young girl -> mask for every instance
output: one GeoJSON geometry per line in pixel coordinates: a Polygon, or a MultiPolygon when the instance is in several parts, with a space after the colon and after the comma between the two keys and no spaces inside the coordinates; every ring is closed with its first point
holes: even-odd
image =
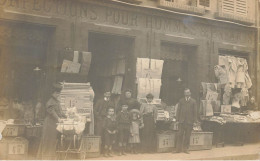
{"type": "Polygon", "coordinates": [[[140,111],[136,109],[134,109],[130,111],[131,122],[130,127],[130,133],[129,142],[131,146],[131,152],[137,154],[137,151],[138,145],[140,142],[139,129],[143,127],[143,123],[140,115],[140,111]]]}
{"type": "Polygon", "coordinates": [[[107,116],[104,121],[104,146],[105,144],[104,151],[104,156],[107,157],[109,156],[110,158],[112,155],[112,146],[115,142],[115,135],[117,131],[117,125],[116,120],[114,114],[114,109],[113,107],[109,107],[107,111],[107,116]]]}
{"type": "Polygon", "coordinates": [[[128,142],[129,136],[130,121],[130,117],[129,113],[127,109],[128,109],[128,105],[122,105],[121,109],[122,109],[117,115],[118,131],[119,151],[119,155],[125,155],[126,146],[128,142]]]}

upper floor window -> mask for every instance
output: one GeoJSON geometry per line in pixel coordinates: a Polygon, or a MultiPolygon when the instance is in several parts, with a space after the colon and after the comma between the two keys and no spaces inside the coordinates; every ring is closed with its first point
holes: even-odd
{"type": "Polygon", "coordinates": [[[197,5],[199,6],[203,6],[209,8],[210,6],[210,0],[197,0],[197,5]]]}
{"type": "Polygon", "coordinates": [[[222,12],[227,13],[233,14],[239,16],[247,16],[247,0],[222,0],[222,12]]]}

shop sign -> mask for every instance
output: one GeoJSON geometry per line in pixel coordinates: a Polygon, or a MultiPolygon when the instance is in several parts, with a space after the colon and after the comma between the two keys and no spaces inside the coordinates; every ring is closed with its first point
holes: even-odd
{"type": "Polygon", "coordinates": [[[142,13],[136,10],[130,10],[129,7],[122,7],[118,8],[111,6],[93,4],[75,0],[0,0],[0,8],[3,8],[5,12],[12,12],[16,13],[42,17],[44,16],[60,18],[71,20],[75,20],[76,19],[81,22],[90,22],[102,24],[108,24],[118,26],[122,26],[132,28],[151,29],[163,32],[197,36],[198,37],[202,37],[211,38],[211,35],[215,39],[222,41],[230,41],[238,43],[246,43],[250,45],[254,44],[254,37],[253,32],[247,32],[238,30],[226,29],[222,29],[218,27],[213,27],[213,29],[208,25],[201,24],[195,21],[193,17],[187,17],[180,20],[171,18],[170,17],[153,15],[152,13],[142,13]]]}

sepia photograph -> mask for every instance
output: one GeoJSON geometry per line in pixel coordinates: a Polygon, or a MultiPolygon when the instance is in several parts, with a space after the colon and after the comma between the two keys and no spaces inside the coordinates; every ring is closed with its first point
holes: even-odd
{"type": "Polygon", "coordinates": [[[0,0],[0,160],[260,160],[260,0],[0,0]]]}

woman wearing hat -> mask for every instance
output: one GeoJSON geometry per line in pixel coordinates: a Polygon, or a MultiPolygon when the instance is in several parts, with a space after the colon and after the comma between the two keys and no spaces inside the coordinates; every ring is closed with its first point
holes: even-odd
{"type": "Polygon", "coordinates": [[[156,106],[152,104],[153,98],[154,96],[150,93],[146,95],[147,101],[147,103],[142,104],[140,110],[140,112],[143,117],[144,129],[143,127],[142,134],[142,138],[141,136],[142,142],[142,148],[143,152],[147,152],[149,153],[153,152],[154,148],[155,132],[155,124],[157,116],[157,110],[156,106]]]}
{"type": "Polygon", "coordinates": [[[62,88],[62,86],[58,84],[54,84],[53,86],[54,90],[51,97],[48,101],[46,105],[46,117],[44,121],[43,130],[43,132],[39,148],[37,156],[40,159],[48,160],[53,159],[55,159],[56,153],[56,147],[58,132],[56,129],[57,126],[56,123],[61,122],[61,119],[66,117],[62,110],[60,106],[59,98],[59,94],[62,88]]]}
{"type": "Polygon", "coordinates": [[[121,110],[122,105],[128,105],[128,111],[131,111],[132,109],[136,109],[140,110],[140,103],[136,100],[138,99],[133,98],[132,95],[132,91],[129,89],[127,89],[122,97],[120,98],[118,106],[116,111],[118,112],[122,111],[121,110]]]}

